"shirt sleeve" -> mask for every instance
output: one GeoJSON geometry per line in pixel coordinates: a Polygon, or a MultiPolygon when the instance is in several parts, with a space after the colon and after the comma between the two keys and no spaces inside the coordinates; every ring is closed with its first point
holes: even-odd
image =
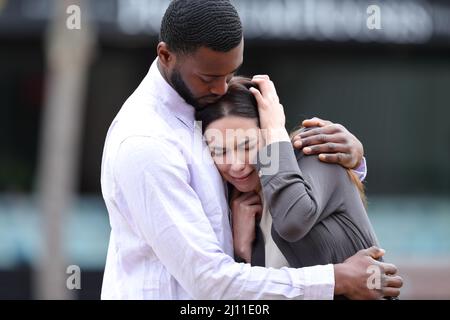
{"type": "Polygon", "coordinates": [[[223,252],[208,219],[203,210],[202,205],[194,190],[189,184],[191,178],[187,162],[174,142],[154,137],[133,137],[123,141],[116,157],[114,172],[117,194],[121,197],[127,208],[123,211],[128,213],[127,219],[140,237],[150,246],[168,271],[194,299],[332,299],[334,291],[334,270],[333,265],[316,266],[299,269],[287,268],[278,269],[255,267],[242,263],[236,263],[233,258],[223,252]]]}
{"type": "Polygon", "coordinates": [[[365,157],[363,157],[361,162],[359,166],[358,167],[353,169],[353,170],[357,175],[360,180],[360,181],[364,181],[367,175],[367,165],[365,157]]]}
{"type": "Polygon", "coordinates": [[[276,142],[259,151],[257,167],[259,171],[264,198],[272,216],[274,229],[280,237],[289,242],[295,242],[301,240],[316,224],[341,207],[344,198],[340,196],[339,190],[343,183],[351,183],[348,178],[346,170],[337,164],[329,164],[319,161],[317,156],[310,156],[300,155],[301,159],[297,161],[291,142],[276,142]],[[263,166],[262,159],[266,154],[270,160],[270,171],[268,166],[263,166]]]}

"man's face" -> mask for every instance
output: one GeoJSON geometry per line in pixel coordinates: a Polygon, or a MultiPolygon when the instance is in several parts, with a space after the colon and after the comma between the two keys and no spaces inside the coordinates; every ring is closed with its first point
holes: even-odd
{"type": "Polygon", "coordinates": [[[229,82],[241,65],[243,61],[243,53],[244,45],[242,40],[240,45],[233,49],[227,52],[217,52],[205,47],[201,47],[191,54],[183,56],[178,55],[176,64],[169,75],[169,80],[176,91],[190,104],[195,107],[201,107],[216,101],[227,92],[229,82]]]}

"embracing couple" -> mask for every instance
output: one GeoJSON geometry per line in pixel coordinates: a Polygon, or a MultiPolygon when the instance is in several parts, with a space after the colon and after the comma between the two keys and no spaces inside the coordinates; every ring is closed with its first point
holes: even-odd
{"type": "Polygon", "coordinates": [[[102,163],[102,192],[110,216],[111,232],[102,290],[102,299],[331,299],[335,298],[372,299],[399,296],[402,281],[395,266],[382,261],[384,251],[377,247],[378,243],[365,209],[362,182],[367,172],[361,143],[342,126],[315,118],[303,122],[303,127],[289,135],[285,128],[285,116],[274,85],[268,76],[261,75],[248,79],[234,75],[243,62],[244,43],[241,22],[236,10],[228,0],[174,0],[170,4],[162,20],[156,58],[147,75],[116,116],[107,134],[102,163]],[[379,279],[371,286],[370,277],[374,266],[378,271],[379,279]],[[201,139],[202,153],[192,148],[201,139]],[[206,153],[210,161],[204,161],[206,153]]]}

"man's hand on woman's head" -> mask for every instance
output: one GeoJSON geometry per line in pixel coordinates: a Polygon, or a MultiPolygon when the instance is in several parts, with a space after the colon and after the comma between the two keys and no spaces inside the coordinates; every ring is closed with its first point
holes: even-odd
{"type": "Polygon", "coordinates": [[[314,118],[303,121],[302,125],[307,128],[316,127],[298,134],[292,140],[294,147],[298,149],[303,149],[304,153],[309,155],[318,154],[321,161],[331,163],[336,163],[350,169],[354,169],[360,165],[363,158],[364,152],[362,143],[342,125],[333,123],[319,118],[314,118]]]}

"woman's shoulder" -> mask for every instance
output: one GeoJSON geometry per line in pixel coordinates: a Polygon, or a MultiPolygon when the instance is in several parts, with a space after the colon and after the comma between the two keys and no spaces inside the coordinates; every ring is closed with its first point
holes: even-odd
{"type": "Polygon", "coordinates": [[[332,179],[336,179],[340,181],[347,181],[348,179],[347,173],[345,168],[338,164],[332,163],[327,163],[320,160],[319,159],[318,155],[307,155],[301,150],[295,150],[295,155],[298,165],[304,176],[308,180],[316,180],[322,178],[327,180],[332,179]]]}
{"type": "Polygon", "coordinates": [[[306,167],[309,169],[313,169],[329,171],[334,171],[339,170],[337,171],[346,170],[341,165],[333,163],[328,163],[324,162],[319,159],[318,155],[308,155],[304,154],[303,150],[295,150],[295,156],[298,163],[300,167],[306,167]]]}

